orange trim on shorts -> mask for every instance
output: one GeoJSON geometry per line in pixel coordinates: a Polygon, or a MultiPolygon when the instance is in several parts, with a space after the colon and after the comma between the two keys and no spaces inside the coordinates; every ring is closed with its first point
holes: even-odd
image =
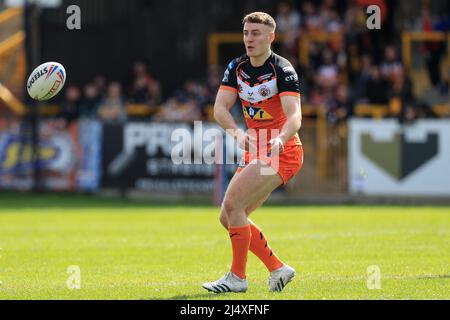
{"type": "Polygon", "coordinates": [[[219,89],[221,89],[233,92],[237,92],[238,90],[236,88],[228,86],[222,85],[221,85],[219,89]]]}
{"type": "Polygon", "coordinates": [[[280,97],[287,96],[291,96],[300,97],[300,93],[296,92],[283,92],[279,94],[280,97]]]}

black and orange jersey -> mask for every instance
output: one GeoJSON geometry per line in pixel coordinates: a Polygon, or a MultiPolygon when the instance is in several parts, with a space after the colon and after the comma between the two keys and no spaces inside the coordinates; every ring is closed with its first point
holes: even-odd
{"type": "MultiPolygon", "coordinates": [[[[286,95],[291,95],[300,97],[300,90],[298,76],[295,70],[288,60],[274,53],[272,53],[262,66],[257,67],[253,67],[250,62],[250,58],[246,55],[240,57],[231,61],[226,70],[220,88],[224,90],[229,90],[233,92],[237,92],[241,102],[244,115],[248,129],[276,129],[281,130],[287,119],[282,107],[280,97],[286,95]]],[[[301,144],[300,139],[296,133],[285,145],[301,144]]]]}

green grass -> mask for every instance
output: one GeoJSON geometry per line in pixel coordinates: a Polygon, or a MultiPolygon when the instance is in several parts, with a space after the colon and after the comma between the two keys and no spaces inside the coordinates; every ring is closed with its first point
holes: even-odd
{"type": "Polygon", "coordinates": [[[98,199],[84,196],[59,196],[52,195],[32,196],[2,195],[0,201],[0,299],[428,299],[450,299],[450,207],[352,206],[269,206],[259,209],[251,218],[264,229],[272,247],[282,259],[297,269],[298,276],[280,293],[269,293],[267,289],[267,270],[254,256],[250,255],[247,270],[249,289],[245,294],[212,294],[201,288],[203,282],[217,279],[226,272],[230,264],[231,251],[228,236],[218,223],[218,209],[207,206],[178,206],[153,205],[148,203],[98,199]],[[81,290],[69,290],[66,285],[67,269],[71,264],[81,267],[81,290]],[[366,285],[367,269],[371,265],[377,265],[381,270],[381,290],[369,290],[366,285]]]}

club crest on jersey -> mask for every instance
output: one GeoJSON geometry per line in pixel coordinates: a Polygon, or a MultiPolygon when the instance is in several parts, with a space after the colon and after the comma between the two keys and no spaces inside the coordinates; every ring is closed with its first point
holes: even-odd
{"type": "Polygon", "coordinates": [[[261,108],[259,108],[252,106],[245,106],[243,109],[244,114],[245,118],[258,121],[262,121],[273,120],[273,118],[268,112],[261,108]]]}
{"type": "Polygon", "coordinates": [[[258,90],[258,92],[262,97],[266,97],[270,95],[270,89],[266,86],[265,85],[261,86],[258,90]]]}

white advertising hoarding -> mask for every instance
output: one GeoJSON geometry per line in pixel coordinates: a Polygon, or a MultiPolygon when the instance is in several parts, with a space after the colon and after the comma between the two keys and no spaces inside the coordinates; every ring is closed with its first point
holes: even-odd
{"type": "Polygon", "coordinates": [[[376,120],[372,119],[351,119],[349,123],[349,154],[348,158],[349,164],[349,186],[351,194],[384,195],[420,196],[450,196],[450,120],[440,119],[433,120],[425,119],[409,124],[401,124],[395,119],[376,120]]]}

